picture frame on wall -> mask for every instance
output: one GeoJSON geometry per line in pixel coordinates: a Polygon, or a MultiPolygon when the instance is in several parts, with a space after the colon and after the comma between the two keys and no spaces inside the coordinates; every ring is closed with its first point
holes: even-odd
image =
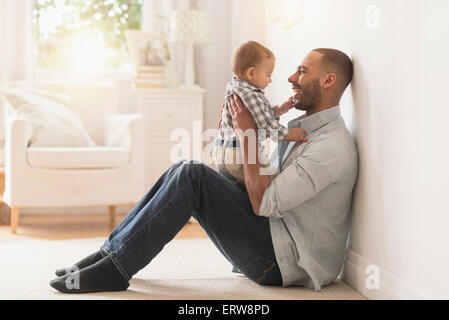
{"type": "Polygon", "coordinates": [[[164,72],[167,61],[169,59],[168,50],[163,37],[160,35],[155,33],[137,30],[128,30],[126,33],[127,43],[134,65],[136,73],[155,72],[164,72]]]}

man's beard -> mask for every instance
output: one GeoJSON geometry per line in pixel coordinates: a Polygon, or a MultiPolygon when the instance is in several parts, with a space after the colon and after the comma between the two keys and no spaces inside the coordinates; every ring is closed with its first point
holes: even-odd
{"type": "Polygon", "coordinates": [[[318,78],[309,84],[305,87],[301,87],[301,92],[294,96],[294,105],[295,109],[304,111],[311,110],[318,106],[320,102],[322,97],[320,83],[318,78]]]}

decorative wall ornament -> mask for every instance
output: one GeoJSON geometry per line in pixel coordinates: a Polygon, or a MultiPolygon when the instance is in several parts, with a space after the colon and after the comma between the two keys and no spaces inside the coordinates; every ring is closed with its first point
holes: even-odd
{"type": "Polygon", "coordinates": [[[291,28],[298,24],[303,19],[304,5],[304,0],[268,0],[267,6],[269,19],[270,22],[273,23],[281,22],[282,28],[291,28]]]}
{"type": "Polygon", "coordinates": [[[189,10],[181,11],[177,10],[172,13],[170,20],[170,25],[169,29],[170,31],[169,42],[174,43],[184,43],[186,46],[185,79],[185,83],[179,87],[182,89],[196,90],[201,88],[195,84],[194,66],[193,47],[195,45],[205,44],[210,42],[210,32],[209,17],[205,11],[195,10],[189,10]]]}

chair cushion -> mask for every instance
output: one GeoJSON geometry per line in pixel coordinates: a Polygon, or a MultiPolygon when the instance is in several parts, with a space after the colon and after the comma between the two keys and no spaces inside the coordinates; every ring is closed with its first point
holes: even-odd
{"type": "Polygon", "coordinates": [[[27,150],[27,159],[30,166],[42,168],[63,169],[97,169],[114,168],[126,166],[130,159],[130,152],[127,148],[119,147],[66,147],[62,148],[48,147],[29,147],[27,150]]]}
{"type": "Polygon", "coordinates": [[[80,118],[77,114],[70,109],[70,100],[69,96],[42,90],[33,87],[30,83],[24,82],[17,82],[3,85],[0,91],[3,95],[5,99],[5,113],[6,117],[20,117],[29,120],[33,125],[33,133],[29,145],[36,147],[78,147],[95,146],[95,142],[91,139],[80,118]]]}

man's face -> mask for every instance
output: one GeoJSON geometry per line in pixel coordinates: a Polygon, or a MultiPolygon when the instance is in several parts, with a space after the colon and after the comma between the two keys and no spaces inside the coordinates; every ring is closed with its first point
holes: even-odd
{"type": "Polygon", "coordinates": [[[320,82],[321,72],[319,65],[321,58],[321,54],[317,52],[311,51],[305,58],[302,63],[298,68],[296,72],[289,77],[288,81],[292,84],[292,88],[294,92],[294,106],[296,109],[305,111],[314,109],[320,103],[322,96],[322,90],[320,82]]]}

